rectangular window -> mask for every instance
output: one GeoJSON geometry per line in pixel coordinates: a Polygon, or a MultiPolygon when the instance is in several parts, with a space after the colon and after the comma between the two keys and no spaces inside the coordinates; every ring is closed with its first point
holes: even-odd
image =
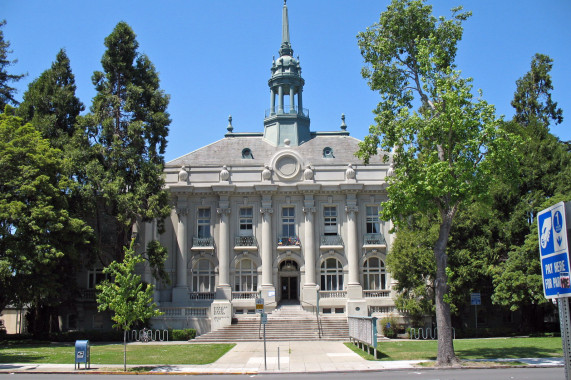
{"type": "Polygon", "coordinates": [[[338,235],[337,220],[337,206],[325,206],[324,209],[324,231],[325,235],[338,235]]]}
{"type": "Polygon", "coordinates": [[[197,236],[200,238],[206,238],[211,237],[210,232],[210,219],[211,217],[210,212],[210,208],[199,208],[197,214],[197,236]]]}
{"type": "Polygon", "coordinates": [[[87,289],[95,289],[96,285],[107,279],[107,275],[103,273],[102,269],[94,269],[96,270],[92,270],[88,271],[88,278],[87,289]]]}
{"type": "Polygon", "coordinates": [[[378,206],[366,206],[366,233],[371,234],[379,234],[380,232],[379,211],[378,206]]]}
{"type": "Polygon", "coordinates": [[[239,223],[239,230],[240,236],[253,236],[253,207],[246,207],[244,208],[240,208],[239,223]]]}
{"type": "Polygon", "coordinates": [[[295,207],[283,207],[282,210],[282,237],[296,237],[295,230],[295,207]]]}

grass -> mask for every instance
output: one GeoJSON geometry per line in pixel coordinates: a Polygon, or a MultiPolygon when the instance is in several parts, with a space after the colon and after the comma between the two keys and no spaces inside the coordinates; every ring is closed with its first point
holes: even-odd
{"type": "MultiPolygon", "coordinates": [[[[127,364],[132,365],[196,365],[213,363],[235,346],[234,344],[211,344],[157,345],[150,344],[146,345],[127,345],[127,364]]],[[[70,364],[74,363],[75,348],[73,344],[56,344],[32,342],[28,343],[4,341],[0,343],[0,363],[37,363],[70,364]]],[[[91,344],[91,364],[123,364],[123,344],[91,344]]]]}
{"type": "MultiPolygon", "coordinates": [[[[463,360],[509,358],[515,359],[520,358],[558,357],[563,356],[561,338],[544,337],[540,338],[505,338],[483,339],[458,339],[453,341],[456,355],[463,360]]],[[[381,360],[387,361],[400,360],[435,360],[437,353],[437,341],[412,340],[410,341],[380,341],[377,348],[381,355],[381,360]]],[[[348,342],[347,346],[367,360],[375,360],[373,356],[366,353],[348,342]]]]}

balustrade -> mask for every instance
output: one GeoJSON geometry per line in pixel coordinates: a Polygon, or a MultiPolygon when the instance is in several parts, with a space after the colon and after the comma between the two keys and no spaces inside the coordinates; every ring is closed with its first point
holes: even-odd
{"type": "Polygon", "coordinates": [[[385,298],[390,297],[390,290],[364,290],[363,293],[365,298],[385,298]]]}
{"type": "Polygon", "coordinates": [[[363,239],[364,245],[386,245],[386,241],[383,235],[379,233],[375,233],[377,234],[365,234],[363,239]]]}
{"type": "Polygon", "coordinates": [[[342,237],[339,235],[322,235],[321,237],[321,241],[320,245],[323,246],[342,246],[344,245],[342,237]]]}

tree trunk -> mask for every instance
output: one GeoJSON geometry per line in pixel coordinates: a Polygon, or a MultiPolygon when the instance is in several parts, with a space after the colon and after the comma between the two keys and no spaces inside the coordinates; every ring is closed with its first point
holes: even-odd
{"type": "Polygon", "coordinates": [[[435,288],[436,318],[438,337],[437,365],[442,366],[452,366],[456,365],[460,362],[454,353],[450,305],[445,300],[445,296],[448,292],[446,266],[447,268],[447,257],[446,248],[454,213],[451,209],[446,212],[442,212],[442,219],[438,239],[434,248],[434,253],[437,267],[435,283],[435,288]]]}
{"type": "Polygon", "coordinates": [[[127,344],[126,339],[127,329],[124,329],[124,370],[126,373],[126,350],[127,344]]]}

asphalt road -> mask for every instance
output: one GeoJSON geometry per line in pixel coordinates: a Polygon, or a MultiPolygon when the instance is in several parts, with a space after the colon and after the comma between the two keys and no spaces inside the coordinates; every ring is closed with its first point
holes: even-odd
{"type": "MultiPolygon", "coordinates": [[[[407,380],[411,379],[428,380],[524,380],[551,379],[564,379],[564,368],[515,368],[493,369],[458,369],[436,370],[409,370],[362,372],[334,373],[292,374],[226,375],[193,375],[192,380],[234,380],[258,378],[263,379],[290,380],[348,380],[407,380]]],[[[42,374],[38,373],[22,374],[1,373],[0,380],[10,377],[16,380],[96,380],[103,379],[116,380],[135,379],[139,380],[146,379],[158,380],[157,375],[109,375],[87,374],[42,374]]],[[[172,374],[180,376],[189,376],[182,374],[172,374]]]]}

